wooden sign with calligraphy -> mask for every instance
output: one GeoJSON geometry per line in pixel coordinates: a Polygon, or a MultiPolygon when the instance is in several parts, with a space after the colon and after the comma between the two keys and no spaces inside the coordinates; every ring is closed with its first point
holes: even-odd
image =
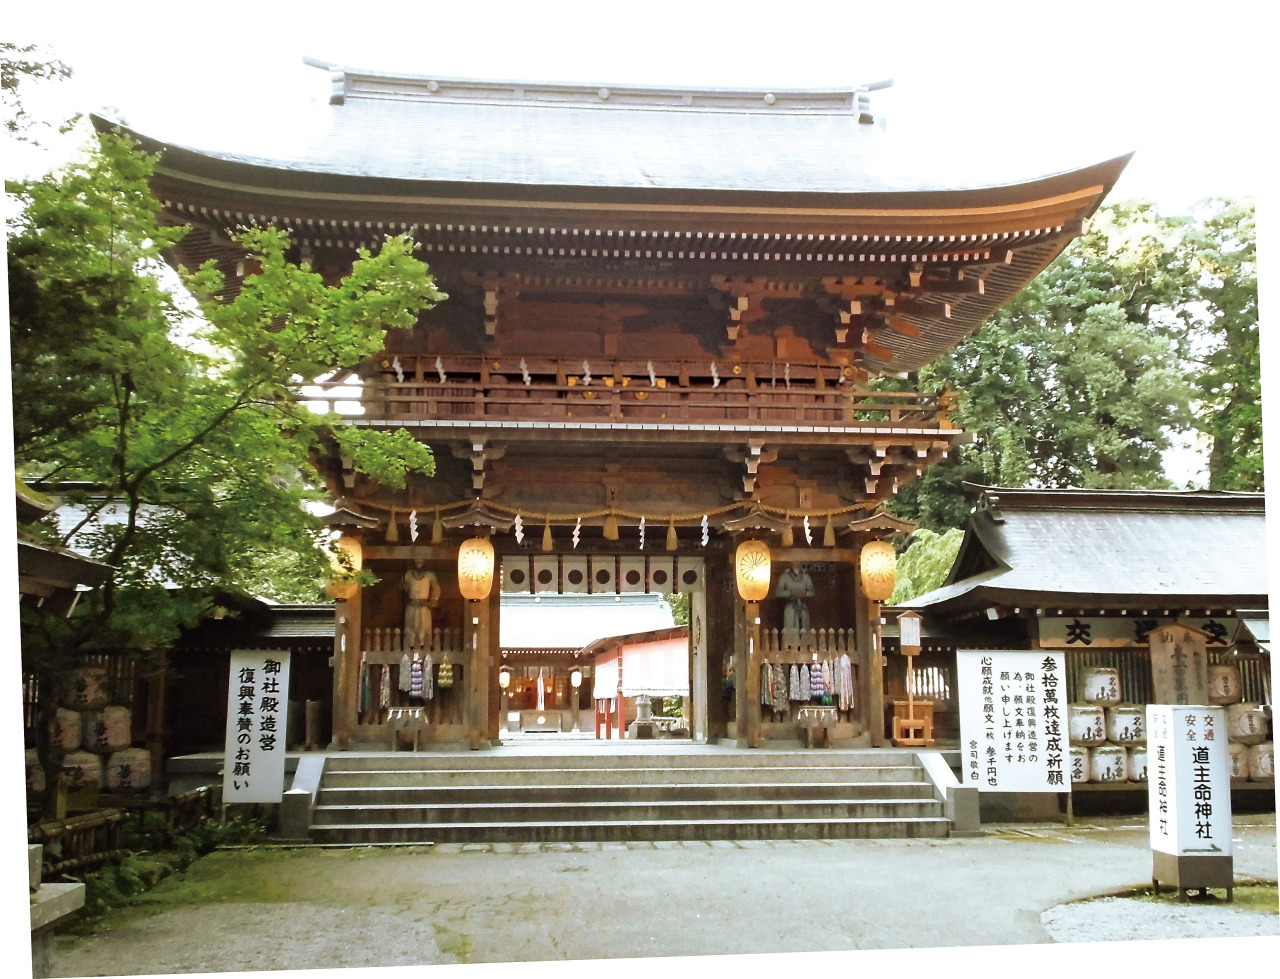
{"type": "Polygon", "coordinates": [[[1208,665],[1206,651],[1207,636],[1205,632],[1177,623],[1161,626],[1148,634],[1153,686],[1153,703],[1170,705],[1203,705],[1209,703],[1208,665]]]}

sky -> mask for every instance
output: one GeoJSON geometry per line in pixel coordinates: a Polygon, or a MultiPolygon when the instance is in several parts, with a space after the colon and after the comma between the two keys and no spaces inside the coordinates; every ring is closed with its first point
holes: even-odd
{"type": "Polygon", "coordinates": [[[949,172],[1018,170],[1020,160],[1034,173],[1136,152],[1112,197],[1150,197],[1175,212],[1210,194],[1252,194],[1263,169],[1255,133],[1267,115],[1266,60],[1252,56],[1263,32],[1251,5],[1230,1],[1204,6],[1165,5],[1157,18],[1146,4],[1082,2],[1046,5],[994,1],[977,8],[955,4],[836,3],[801,0],[780,4],[674,2],[666,0],[635,4],[569,2],[456,4],[386,1],[373,5],[312,3],[200,8],[177,16],[178,4],[131,4],[135,16],[122,18],[119,5],[51,3],[6,14],[9,37],[49,42],[77,74],[57,92],[73,108],[99,110],[111,105],[133,127],[171,141],[210,145],[246,138],[260,147],[283,144],[294,122],[324,111],[329,88],[324,71],[302,65],[306,56],[351,67],[389,69],[430,76],[764,88],[841,86],[892,78],[893,88],[873,95],[873,108],[930,169],[949,172]]]}
{"type": "MultiPolygon", "coordinates": [[[[1220,0],[1212,4],[1098,2],[958,4],[792,0],[783,3],[615,2],[434,3],[429,0],[297,4],[260,1],[253,4],[31,2],[5,12],[5,35],[18,43],[48,41],[76,76],[51,90],[53,112],[117,110],[116,115],[150,136],[211,148],[242,139],[260,147],[286,146],[292,124],[326,111],[329,82],[322,71],[302,65],[307,56],[350,67],[395,70],[427,76],[761,88],[838,87],[893,77],[893,88],[873,94],[873,108],[925,166],[951,172],[1025,167],[1028,175],[1093,162],[1131,151],[1135,154],[1110,199],[1153,198],[1167,214],[1185,213],[1194,201],[1216,194],[1259,197],[1261,255],[1271,255],[1266,177],[1274,134],[1274,33],[1259,4],[1220,0]]],[[[995,959],[981,950],[912,953],[907,961],[942,968],[990,967],[995,959]]],[[[1172,963],[1205,950],[1139,945],[1149,960],[1172,963]]],[[[840,969],[887,963],[878,953],[822,961],[840,969]]],[[[1139,962],[1135,947],[1107,946],[1108,968],[1139,962]]],[[[1022,961],[1035,950],[995,950],[999,962],[1022,961]]],[[[1271,400],[1264,404],[1266,431],[1280,431],[1271,400]]],[[[6,175],[23,165],[20,157],[5,155],[6,175]]],[[[1093,969],[1097,960],[1083,955],[1068,960],[1093,969]]],[[[33,93],[28,107],[36,111],[47,104],[33,93]]],[[[1263,277],[1263,310],[1273,292],[1263,277]]],[[[1274,359],[1264,330],[1267,370],[1274,359]]],[[[609,973],[639,974],[620,964],[609,973]]],[[[1279,550],[1270,532],[1273,563],[1279,550]]]]}

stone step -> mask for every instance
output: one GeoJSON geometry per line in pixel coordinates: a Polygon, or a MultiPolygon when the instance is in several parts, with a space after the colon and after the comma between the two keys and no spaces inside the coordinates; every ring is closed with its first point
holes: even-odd
{"type": "Polygon", "coordinates": [[[557,822],[563,824],[579,822],[654,821],[695,818],[700,820],[771,821],[782,819],[806,819],[814,822],[858,816],[870,818],[913,818],[941,815],[941,804],[934,800],[878,799],[853,801],[813,797],[779,801],[721,800],[676,801],[652,800],[643,802],[558,800],[554,802],[484,803],[461,806],[414,806],[392,805],[318,806],[313,815],[313,827],[336,824],[432,824],[557,822]]]}
{"type": "Polygon", "coordinates": [[[506,785],[516,786],[571,782],[576,785],[634,783],[670,785],[750,782],[771,783],[823,781],[832,783],[861,782],[917,781],[922,777],[916,765],[842,766],[819,767],[807,766],[775,766],[756,768],[740,761],[734,767],[693,765],[648,768],[626,767],[565,768],[556,761],[544,767],[489,769],[364,768],[332,769],[326,764],[324,780],[326,786],[343,787],[506,785]]]}
{"type": "Polygon", "coordinates": [[[495,771],[544,767],[567,770],[612,768],[654,769],[695,767],[703,769],[749,767],[757,771],[775,768],[888,767],[914,763],[913,753],[889,749],[814,749],[806,751],[762,751],[750,753],[666,750],[662,753],[637,749],[633,751],[606,751],[548,755],[505,754],[500,751],[418,751],[334,753],[326,757],[326,771],[369,771],[454,770],[495,771]]]}
{"type": "Polygon", "coordinates": [[[933,799],[933,786],[925,782],[842,782],[811,781],[779,783],[742,782],[706,784],[571,783],[530,785],[424,786],[391,785],[362,787],[330,786],[327,781],[319,793],[317,803],[323,806],[401,805],[406,806],[552,802],[570,799],[583,802],[712,801],[785,801],[796,798],[823,798],[853,801],[880,799],[933,799]]]}
{"type": "Polygon", "coordinates": [[[818,821],[800,818],[763,821],[724,819],[690,819],[553,822],[425,824],[334,824],[312,828],[314,842],[352,845],[386,843],[547,842],[617,842],[634,841],[753,840],[881,838],[946,838],[950,823],[943,817],[908,819],[845,817],[818,821]]]}

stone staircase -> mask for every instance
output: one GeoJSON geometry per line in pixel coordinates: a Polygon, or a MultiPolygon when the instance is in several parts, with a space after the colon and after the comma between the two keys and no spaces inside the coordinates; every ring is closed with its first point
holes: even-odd
{"type": "Polygon", "coordinates": [[[929,779],[910,752],[873,750],[835,750],[730,752],[549,755],[504,755],[498,751],[478,753],[335,754],[327,756],[309,831],[312,842],[336,844],[455,842],[561,842],[674,840],[947,837],[950,827],[929,779]]]}

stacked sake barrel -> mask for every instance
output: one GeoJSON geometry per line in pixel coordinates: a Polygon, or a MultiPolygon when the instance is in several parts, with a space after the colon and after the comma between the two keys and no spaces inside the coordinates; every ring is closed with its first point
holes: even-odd
{"type": "Polygon", "coordinates": [[[1209,665],[1209,699],[1211,704],[1226,707],[1231,779],[1233,783],[1252,781],[1271,781],[1274,777],[1274,743],[1266,740],[1267,718],[1260,704],[1245,702],[1238,666],[1233,663],[1209,665]]]}
{"type": "Polygon", "coordinates": [[[1145,782],[1147,777],[1145,706],[1123,703],[1119,669],[1107,667],[1090,667],[1081,674],[1081,701],[1068,705],[1068,726],[1070,745],[1072,783],[1112,783],[1145,782]]]}
{"type": "MultiPolygon", "coordinates": [[[[110,704],[106,668],[89,667],[70,671],[64,675],[58,706],[51,734],[56,749],[63,754],[63,766],[68,793],[91,789],[113,792],[128,792],[149,788],[151,781],[150,753],[145,749],[132,747],[132,718],[129,708],[110,704]]],[[[27,750],[27,788],[36,793],[45,791],[44,777],[35,749],[27,750]]]]}

